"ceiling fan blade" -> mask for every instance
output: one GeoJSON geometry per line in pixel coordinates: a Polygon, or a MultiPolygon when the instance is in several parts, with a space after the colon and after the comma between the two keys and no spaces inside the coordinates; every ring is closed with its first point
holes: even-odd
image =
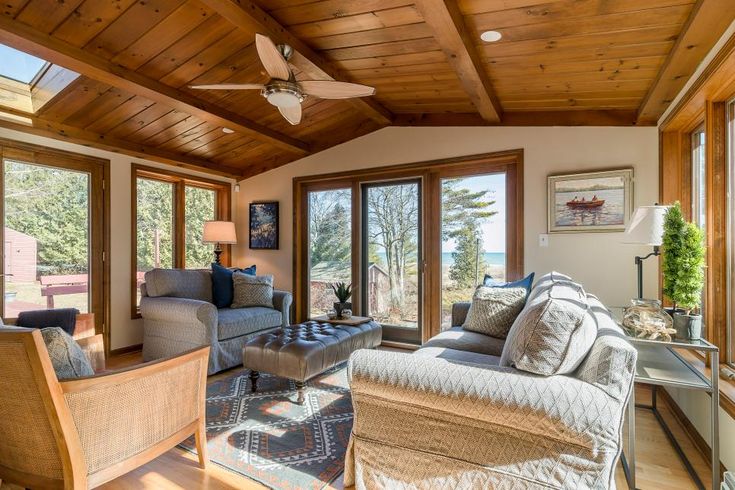
{"type": "Polygon", "coordinates": [[[223,84],[194,85],[189,86],[194,89],[219,90],[240,90],[261,89],[265,86],[261,84],[243,84],[225,83],[223,84]]]}
{"type": "Polygon", "coordinates": [[[341,99],[370,96],[375,94],[375,88],[364,85],[352,83],[336,81],[303,81],[299,83],[304,93],[308,95],[326,99],[341,99]]]}
{"type": "Polygon", "coordinates": [[[288,107],[278,107],[279,111],[284,118],[292,125],[296,125],[300,123],[302,116],[302,108],[300,104],[288,107]]]}
{"type": "Polygon", "coordinates": [[[289,80],[291,77],[291,71],[286,60],[273,42],[269,37],[260,34],[256,34],[256,48],[261,61],[268,74],[273,78],[284,80],[289,80]]]}

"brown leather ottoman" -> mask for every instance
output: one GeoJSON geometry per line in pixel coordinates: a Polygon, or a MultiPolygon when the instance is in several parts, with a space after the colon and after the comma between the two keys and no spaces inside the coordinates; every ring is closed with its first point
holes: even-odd
{"type": "Polygon", "coordinates": [[[372,320],[358,325],[338,325],[311,321],[274,330],[256,337],[247,342],[243,349],[243,365],[250,370],[251,389],[254,393],[257,389],[257,380],[261,371],[294,380],[298,391],[298,404],[303,403],[305,382],[342,362],[346,361],[351,353],[359,349],[377,347],[382,341],[382,329],[380,324],[372,320]]]}

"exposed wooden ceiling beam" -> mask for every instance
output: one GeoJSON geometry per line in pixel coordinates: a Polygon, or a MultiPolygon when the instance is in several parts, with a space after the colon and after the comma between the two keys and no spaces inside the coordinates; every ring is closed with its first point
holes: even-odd
{"type": "Polygon", "coordinates": [[[273,130],[223,108],[207,102],[80,49],[4,16],[0,16],[0,43],[7,45],[113,86],[219,125],[241,132],[253,138],[273,145],[281,149],[301,155],[309,153],[309,144],[273,130]]]}
{"type": "Polygon", "coordinates": [[[222,166],[207,160],[179,154],[161,149],[114,138],[72,126],[47,120],[27,112],[0,107],[0,127],[94,148],[123,154],[180,167],[238,179],[243,170],[237,168],[222,166]],[[17,116],[17,118],[3,118],[3,113],[17,116]]]}
{"type": "Polygon", "coordinates": [[[681,90],[694,72],[701,61],[712,48],[735,18],[735,11],[732,0],[699,0],[693,8],[687,22],[652,85],[643,100],[638,111],[638,121],[645,123],[657,122],[659,118],[681,90]]]}
{"type": "Polygon", "coordinates": [[[433,33],[436,40],[444,52],[449,63],[454,69],[461,84],[484,120],[493,123],[501,122],[502,108],[493,90],[490,79],[486,72],[481,58],[475,47],[475,41],[467,28],[462,14],[455,0],[419,0],[416,4],[433,33]]]}
{"type": "Polygon", "coordinates": [[[418,114],[398,114],[394,122],[394,126],[553,126],[620,126],[653,125],[648,123],[642,124],[636,122],[637,114],[636,110],[568,110],[564,111],[538,111],[504,112],[502,124],[492,123],[485,120],[477,113],[440,113],[418,114]]]}
{"type": "MultiPolygon", "coordinates": [[[[205,4],[237,27],[249,33],[260,33],[269,36],[276,44],[289,44],[295,51],[289,62],[299,68],[309,79],[318,80],[334,79],[342,81],[349,81],[349,76],[334,67],[324,58],[297,37],[293,35],[283,26],[251,0],[200,0],[205,4]]],[[[367,116],[383,125],[391,124],[393,116],[389,111],[372,98],[362,98],[348,99],[351,103],[367,116]]]]}

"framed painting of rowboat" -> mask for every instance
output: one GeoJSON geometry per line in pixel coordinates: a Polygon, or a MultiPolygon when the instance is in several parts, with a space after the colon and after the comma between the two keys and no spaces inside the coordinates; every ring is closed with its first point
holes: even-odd
{"type": "Polygon", "coordinates": [[[573,174],[548,176],[548,233],[593,232],[621,232],[625,230],[633,210],[633,168],[573,174]]]}

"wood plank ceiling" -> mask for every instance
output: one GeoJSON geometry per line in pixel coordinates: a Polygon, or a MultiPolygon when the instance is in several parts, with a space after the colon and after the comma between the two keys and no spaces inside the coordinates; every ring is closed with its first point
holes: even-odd
{"type": "Polygon", "coordinates": [[[35,113],[0,107],[16,118],[0,118],[2,126],[239,178],[251,176],[388,125],[459,125],[482,124],[535,125],[616,125],[653,124],[735,16],[732,0],[417,0],[64,0],[4,0],[0,12],[0,42],[82,74],[35,113]],[[256,31],[293,46],[298,53],[291,60],[297,79],[341,79],[375,86],[378,94],[368,100],[334,101],[306,98],[302,124],[292,127],[255,91],[195,91],[188,85],[268,81],[253,45],[256,31]],[[501,41],[491,44],[480,41],[481,32],[492,29],[503,33],[501,41]]]}

